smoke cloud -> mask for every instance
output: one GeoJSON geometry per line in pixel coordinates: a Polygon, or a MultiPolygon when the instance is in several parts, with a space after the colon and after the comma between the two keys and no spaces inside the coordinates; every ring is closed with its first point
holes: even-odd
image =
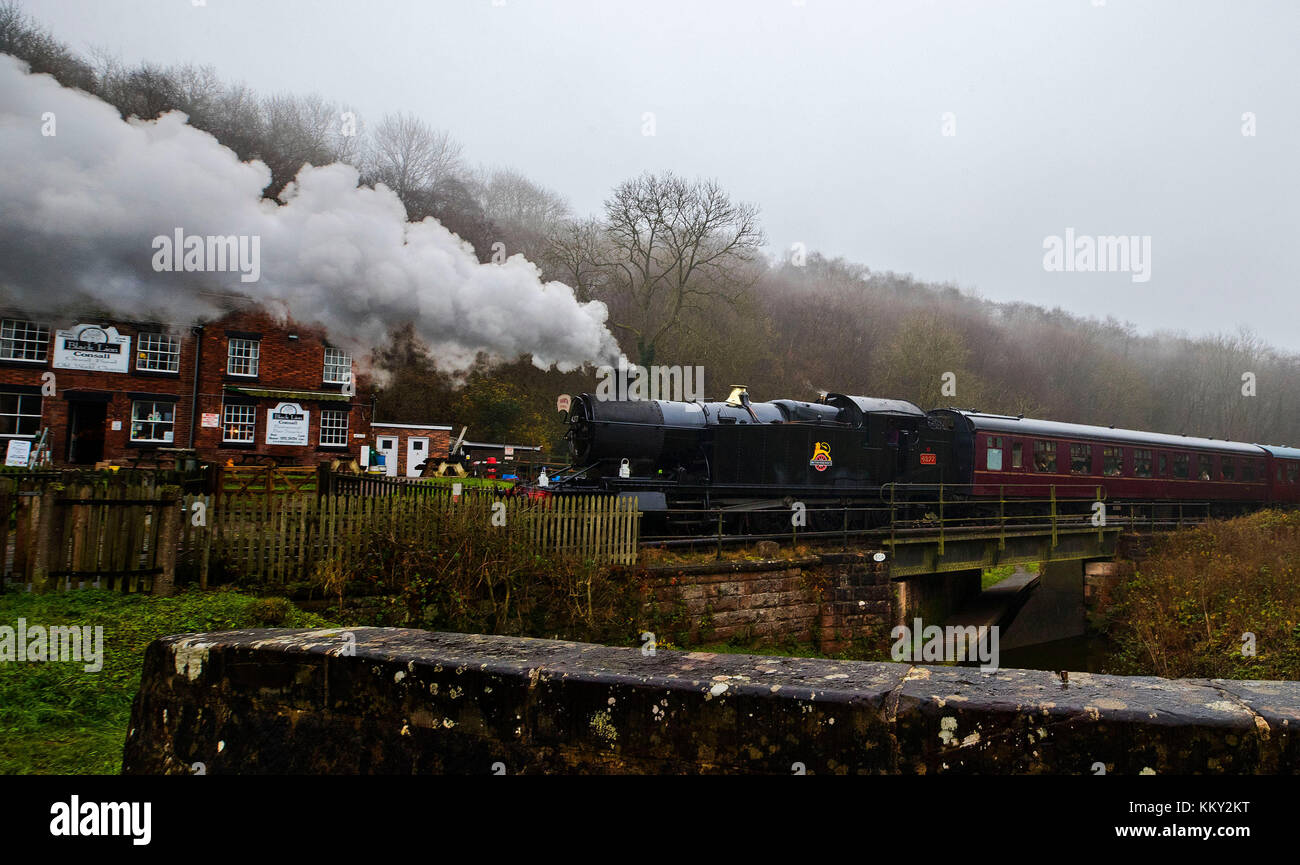
{"type": "Polygon", "coordinates": [[[618,356],[602,302],[578,303],[570,286],[542,281],[537,267],[517,254],[501,264],[479,264],[470,246],[432,219],[410,224],[398,197],[386,188],[358,187],[358,170],[345,164],[303,168],[277,204],[260,197],[271,176],[262,162],[243,163],[211,135],[188,126],[184,115],[174,111],[154,121],[123,121],[113,107],[83,92],[64,88],[48,75],[30,75],[21,61],[0,54],[0,305],[15,305],[32,313],[65,317],[87,311],[183,324],[222,312],[221,295],[242,295],[329,330],[332,339],[366,348],[383,342],[390,327],[412,321],[444,370],[464,369],[480,351],[502,360],[531,352],[535,365],[570,370],[587,361],[609,362],[618,356]],[[223,272],[185,272],[182,249],[173,250],[175,270],[156,271],[155,237],[173,238],[179,228],[184,235],[259,238],[260,272],[254,283],[232,265],[223,272]]]}

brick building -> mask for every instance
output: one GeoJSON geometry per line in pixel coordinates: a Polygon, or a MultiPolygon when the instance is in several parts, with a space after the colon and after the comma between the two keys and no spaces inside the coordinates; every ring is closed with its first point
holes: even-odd
{"type": "Polygon", "coordinates": [[[282,321],[255,306],[244,306],[206,324],[191,326],[151,322],[105,321],[83,317],[56,321],[34,320],[14,310],[0,311],[0,454],[11,440],[37,442],[45,430],[49,457],[53,464],[162,464],[187,453],[216,462],[260,462],[268,456],[285,465],[311,465],[333,458],[356,458],[369,438],[372,404],[363,382],[357,385],[351,357],[318,330],[282,321]]]}

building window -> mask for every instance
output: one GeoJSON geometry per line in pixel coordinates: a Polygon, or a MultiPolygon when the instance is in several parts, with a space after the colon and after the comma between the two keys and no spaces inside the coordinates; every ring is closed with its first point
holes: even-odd
{"type": "Polygon", "coordinates": [[[1121,476],[1123,468],[1123,449],[1119,447],[1103,447],[1103,474],[1106,476],[1121,476]]]}
{"type": "Polygon", "coordinates": [[[1198,472],[1197,470],[1198,479],[1202,481],[1210,481],[1212,478],[1212,458],[1208,455],[1198,455],[1198,472]]]}
{"type": "Polygon", "coordinates": [[[1092,474],[1092,449],[1090,444],[1071,444],[1070,449],[1070,471],[1074,474],[1092,474]]]}
{"type": "Polygon", "coordinates": [[[15,360],[33,362],[44,362],[47,358],[49,335],[48,327],[29,321],[10,319],[2,319],[0,323],[0,360],[15,360]]]}
{"type": "Polygon", "coordinates": [[[9,437],[28,437],[36,435],[40,427],[42,406],[42,398],[36,394],[5,392],[0,392],[0,436],[9,437]]]}
{"type": "Polygon", "coordinates": [[[1023,468],[1023,446],[1021,442],[1012,442],[1012,468],[1017,469],[1023,468]]]}
{"type": "Polygon", "coordinates": [[[1134,455],[1134,476],[1141,478],[1148,478],[1152,477],[1152,473],[1153,459],[1151,450],[1141,449],[1135,449],[1133,453],[1134,455]]]}
{"type": "Polygon", "coordinates": [[[226,404],[224,408],[223,427],[223,441],[241,443],[251,443],[255,441],[256,407],[252,405],[226,404]]]}
{"type": "Polygon", "coordinates": [[[254,377],[258,375],[260,351],[260,341],[255,339],[230,338],[229,342],[228,355],[228,373],[234,375],[254,377]]]}
{"type": "Polygon", "coordinates": [[[146,401],[133,401],[132,408],[130,438],[131,442],[151,442],[172,443],[174,438],[174,420],[175,404],[170,402],[146,401]]]}
{"type": "Polygon", "coordinates": [[[1034,467],[1036,472],[1053,473],[1057,472],[1056,451],[1056,443],[1051,441],[1043,441],[1039,440],[1034,442],[1034,467]]]}
{"type": "Polygon", "coordinates": [[[136,364],[136,370],[174,373],[179,371],[180,347],[180,339],[161,333],[140,333],[136,364]]]}
{"type": "Polygon", "coordinates": [[[1173,476],[1177,479],[1189,479],[1190,458],[1188,454],[1175,454],[1173,461],[1173,476]]]}
{"type": "Polygon", "coordinates": [[[352,360],[349,353],[340,349],[326,347],[324,355],[324,369],[323,382],[331,384],[348,384],[351,378],[352,360]]]}
{"type": "Polygon", "coordinates": [[[325,446],[346,446],[348,442],[348,411],[324,409],[321,413],[320,436],[320,445],[325,446]]]}
{"type": "Polygon", "coordinates": [[[1002,470],[1002,441],[1001,437],[989,437],[987,441],[986,456],[986,466],[988,470],[1002,470]]]}

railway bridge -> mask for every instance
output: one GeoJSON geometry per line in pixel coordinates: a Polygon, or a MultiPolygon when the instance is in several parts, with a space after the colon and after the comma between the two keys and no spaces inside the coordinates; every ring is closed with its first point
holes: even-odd
{"type": "Polygon", "coordinates": [[[1000,625],[1003,648],[1015,648],[1084,635],[1089,602],[1104,601],[1125,567],[1115,557],[1130,558],[1145,547],[1153,533],[1194,525],[1213,514],[1210,507],[1110,503],[1106,518],[1095,518],[1089,501],[1063,502],[1052,499],[1036,514],[1020,499],[1009,509],[1004,502],[993,515],[940,509],[921,520],[890,520],[888,526],[852,531],[849,510],[825,509],[810,529],[781,535],[728,534],[646,543],[694,547],[697,555],[687,561],[641,568],[651,590],[651,610],[676,609],[676,643],[754,638],[814,643],[829,653],[868,641],[867,654],[879,654],[893,625],[913,625],[1000,625]],[[1037,565],[1037,575],[1016,568],[1016,576],[984,592],[981,581],[986,570],[1006,565],[1037,565]],[[723,556],[728,544],[756,545],[761,557],[757,560],[723,556]],[[680,627],[691,620],[706,623],[707,627],[680,627]],[[778,540],[794,551],[782,557],[778,540]],[[842,529],[827,528],[842,518],[842,529]]]}

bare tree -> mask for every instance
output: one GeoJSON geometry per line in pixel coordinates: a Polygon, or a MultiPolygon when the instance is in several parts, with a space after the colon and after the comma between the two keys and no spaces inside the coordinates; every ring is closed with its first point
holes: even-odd
{"type": "Polygon", "coordinates": [[[751,266],[764,239],[755,205],[736,202],[714,181],[689,182],[669,172],[659,176],[649,173],[620,184],[605,203],[606,233],[613,255],[608,265],[615,274],[609,285],[616,299],[613,325],[635,338],[640,364],[653,364],[656,346],[692,312],[699,313],[707,302],[736,302],[757,277],[757,271],[751,266]]]}
{"type": "Polygon", "coordinates": [[[400,112],[385,116],[374,130],[371,157],[371,180],[388,185],[409,208],[420,192],[426,193],[444,179],[462,173],[461,146],[448,132],[435,129],[413,115],[400,112]]]}
{"type": "Polygon", "coordinates": [[[578,220],[566,220],[555,225],[549,234],[543,257],[550,269],[563,281],[573,288],[578,299],[583,302],[589,301],[606,282],[606,267],[611,257],[607,248],[602,224],[595,217],[578,220]]]}

